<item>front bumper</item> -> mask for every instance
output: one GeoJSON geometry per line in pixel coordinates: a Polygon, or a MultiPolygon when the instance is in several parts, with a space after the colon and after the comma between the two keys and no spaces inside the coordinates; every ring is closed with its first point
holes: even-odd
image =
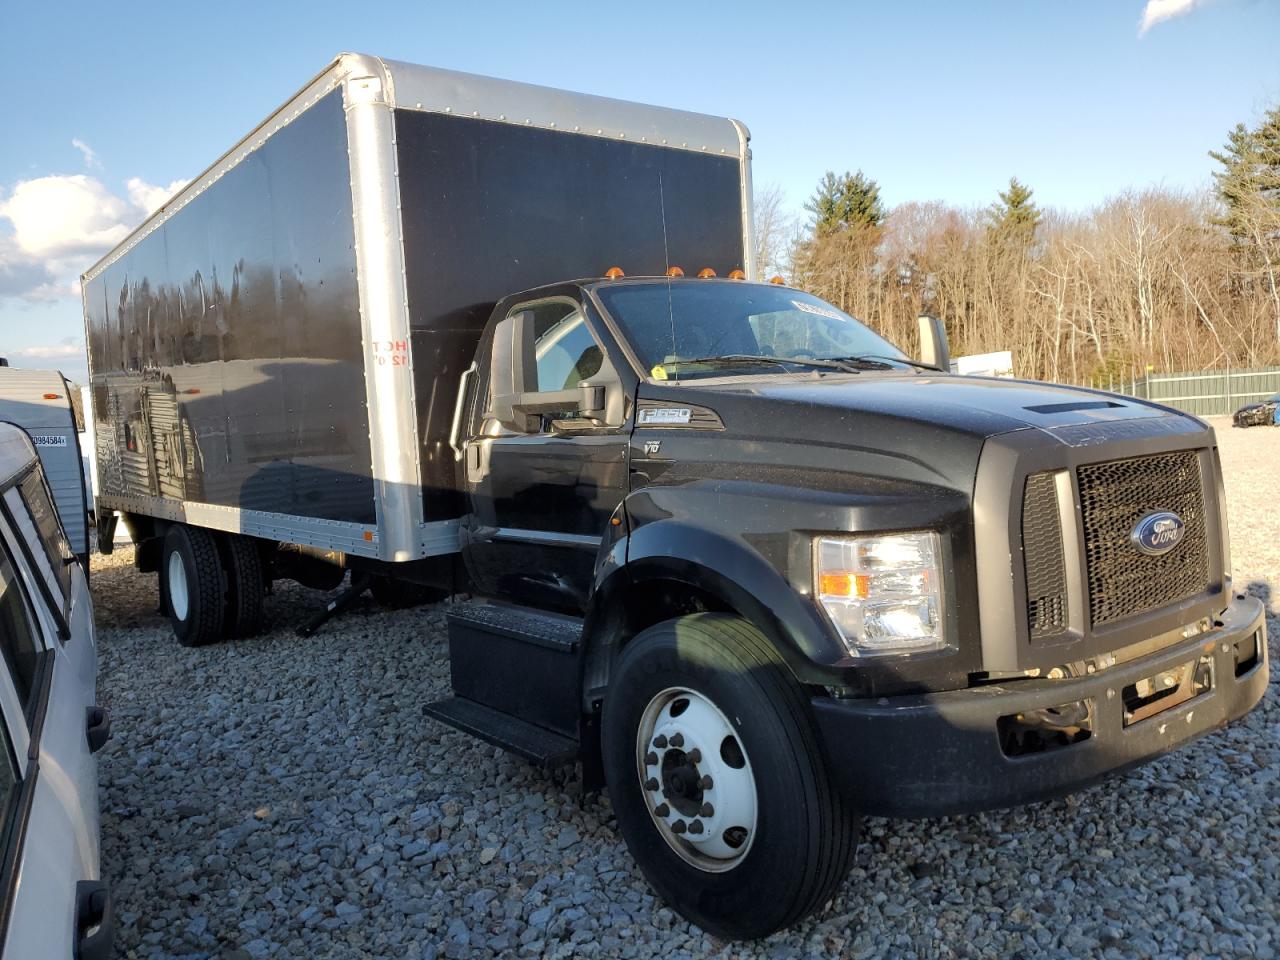
{"type": "Polygon", "coordinates": [[[942,816],[1017,805],[1066,794],[1151,759],[1244,715],[1260,701],[1269,684],[1263,605],[1254,597],[1235,599],[1210,630],[1157,652],[1089,676],[1063,680],[1025,679],[948,692],[875,699],[844,700],[821,696],[812,702],[832,774],[841,791],[863,814],[909,817],[942,816]],[[1000,718],[1056,707],[1076,701],[1088,702],[1092,728],[1087,740],[1019,756],[1006,756],[997,730],[1000,718]],[[1201,658],[1212,659],[1212,685],[1204,693],[1146,718],[1125,724],[1125,689],[1201,658]],[[1251,637],[1257,645],[1257,661],[1237,675],[1237,643],[1247,648],[1251,637]]]}

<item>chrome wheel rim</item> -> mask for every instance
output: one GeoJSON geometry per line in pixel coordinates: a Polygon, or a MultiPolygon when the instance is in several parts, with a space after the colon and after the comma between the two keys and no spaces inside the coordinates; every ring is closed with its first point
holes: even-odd
{"type": "Polygon", "coordinates": [[[167,586],[171,611],[177,620],[186,621],[189,610],[189,593],[185,568],[180,554],[176,551],[169,557],[167,573],[167,586]]]}
{"type": "Polygon", "coordinates": [[[709,872],[724,872],[734,868],[746,857],[754,841],[757,825],[758,797],[752,768],[738,732],[711,699],[691,689],[674,687],[659,692],[646,707],[637,730],[636,756],[640,787],[648,810],[661,836],[679,856],[694,867],[709,872]]]}

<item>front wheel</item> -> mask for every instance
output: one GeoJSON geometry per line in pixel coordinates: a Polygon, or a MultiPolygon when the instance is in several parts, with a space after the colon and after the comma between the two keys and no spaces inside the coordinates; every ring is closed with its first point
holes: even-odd
{"type": "Polygon", "coordinates": [[[831,785],[808,711],[807,696],[756,629],[740,619],[720,614],[700,614],[661,623],[641,633],[623,650],[604,705],[602,737],[605,772],[619,827],[634,858],[657,891],[674,909],[710,933],[737,939],[759,938],[794,923],[828,901],[848,872],[860,822],[831,785]]]}

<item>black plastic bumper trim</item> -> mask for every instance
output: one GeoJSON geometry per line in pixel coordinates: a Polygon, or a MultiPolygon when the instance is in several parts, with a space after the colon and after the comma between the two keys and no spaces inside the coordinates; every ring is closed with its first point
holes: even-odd
{"type": "Polygon", "coordinates": [[[945,816],[1018,805],[1064,795],[1147,761],[1246,714],[1262,699],[1268,683],[1263,604],[1254,597],[1236,599],[1218,619],[1222,626],[1138,660],[1090,676],[1068,680],[1027,679],[958,691],[889,698],[848,700],[820,697],[812,701],[833,778],[842,792],[863,814],[896,817],[945,816]],[[1088,740],[1048,752],[1016,757],[1004,756],[997,733],[998,717],[1056,706],[1078,700],[1090,700],[1094,730],[1088,740]],[[1212,691],[1125,728],[1123,720],[1123,687],[1201,656],[1213,656],[1214,684],[1212,691]],[[1262,629],[1263,654],[1249,672],[1235,676],[1235,642],[1262,629]]]}

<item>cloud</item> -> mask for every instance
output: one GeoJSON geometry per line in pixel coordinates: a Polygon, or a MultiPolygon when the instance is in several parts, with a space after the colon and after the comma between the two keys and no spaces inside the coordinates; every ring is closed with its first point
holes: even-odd
{"type": "MultiPolygon", "coordinates": [[[[0,297],[19,297],[28,301],[51,300],[79,296],[79,274],[127,236],[133,228],[186,183],[175,180],[167,186],[157,186],[135,177],[126,182],[126,197],[117,196],[96,177],[85,174],[53,175],[18,182],[7,195],[0,191],[0,227],[7,219],[11,233],[0,232],[0,297]]],[[[86,163],[93,153],[86,146],[86,163]]]]}
{"type": "Polygon", "coordinates": [[[73,359],[80,359],[85,355],[84,339],[71,337],[65,337],[56,344],[46,345],[39,345],[23,348],[10,350],[6,355],[9,360],[43,361],[73,359]]]}
{"type": "Polygon", "coordinates": [[[1143,36],[1152,28],[1160,23],[1188,14],[1194,9],[1204,5],[1205,0],[1147,0],[1139,26],[1139,36],[1143,36]]]}
{"type": "Polygon", "coordinates": [[[137,217],[127,202],[111,194],[99,180],[82,174],[69,176],[49,176],[18,183],[7,201],[0,203],[0,216],[10,220],[17,247],[37,258],[59,259],[100,251],[115,245],[128,234],[130,226],[125,225],[137,217]]]}
{"type": "Polygon", "coordinates": [[[135,207],[143,210],[148,216],[158,209],[190,181],[184,180],[175,180],[165,187],[150,184],[137,177],[128,179],[126,186],[129,198],[135,207]]]}
{"type": "Polygon", "coordinates": [[[73,147],[80,151],[83,155],[86,167],[91,168],[101,168],[101,164],[95,151],[83,141],[77,138],[73,138],[71,142],[73,147]]]}

